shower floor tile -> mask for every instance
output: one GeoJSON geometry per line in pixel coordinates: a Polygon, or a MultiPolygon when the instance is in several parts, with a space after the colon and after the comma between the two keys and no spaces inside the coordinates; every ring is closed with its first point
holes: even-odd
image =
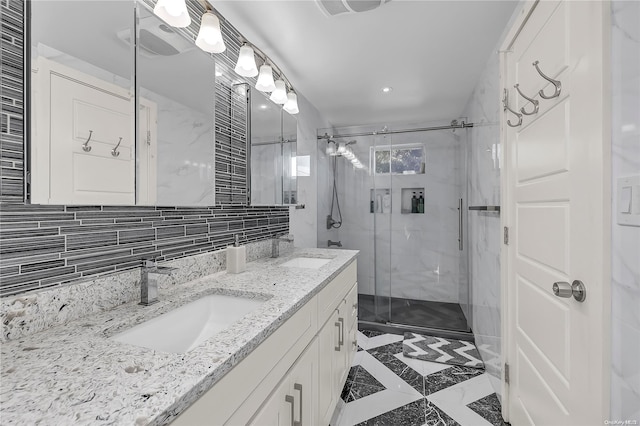
{"type": "Polygon", "coordinates": [[[401,336],[376,332],[358,331],[358,345],[361,349],[356,355],[338,406],[331,422],[331,426],[375,425],[430,426],[473,426],[508,425],[502,420],[500,403],[489,381],[488,375],[481,369],[443,364],[403,357],[401,336]]]}
{"type": "Polygon", "coordinates": [[[376,317],[374,295],[358,294],[358,301],[359,307],[358,318],[363,321],[382,322],[389,321],[393,323],[460,331],[468,331],[466,318],[459,304],[442,302],[397,298],[391,298],[391,318],[389,318],[389,298],[383,297],[379,298],[378,306],[380,310],[376,317]]]}

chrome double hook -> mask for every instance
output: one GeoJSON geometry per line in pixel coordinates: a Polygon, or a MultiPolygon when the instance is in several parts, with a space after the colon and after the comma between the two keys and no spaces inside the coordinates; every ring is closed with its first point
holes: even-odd
{"type": "Polygon", "coordinates": [[[528,97],[522,93],[522,92],[519,88],[519,84],[515,84],[514,87],[520,95],[521,96],[532,104],[534,108],[533,111],[529,112],[525,111],[525,107],[520,108],[520,112],[525,115],[532,115],[538,113],[539,109],[539,101],[528,97]]]}
{"type": "Polygon", "coordinates": [[[544,99],[552,99],[557,97],[560,95],[562,87],[561,82],[553,79],[547,76],[542,72],[538,66],[539,62],[537,59],[533,64],[539,74],[546,80],[554,85],[554,93],[550,95],[545,95],[542,88],[539,92],[540,97],[544,99]]]}
{"type": "Polygon", "coordinates": [[[508,111],[515,115],[518,119],[518,123],[514,124],[510,122],[512,121],[508,120],[507,121],[508,126],[513,127],[517,127],[521,125],[522,125],[523,119],[523,115],[515,111],[509,107],[508,102],[508,90],[504,89],[503,93],[504,93],[502,102],[503,104],[503,111],[508,111]]]}
{"type": "Polygon", "coordinates": [[[120,152],[117,150],[122,141],[122,139],[124,138],[120,137],[118,142],[117,144],[111,151],[112,156],[117,157],[120,155],[120,152]]]}
{"type": "Polygon", "coordinates": [[[89,136],[87,140],[82,145],[82,147],[83,151],[88,152],[90,152],[92,148],[93,147],[89,146],[88,145],[92,137],[92,130],[89,130],[89,136]]]}

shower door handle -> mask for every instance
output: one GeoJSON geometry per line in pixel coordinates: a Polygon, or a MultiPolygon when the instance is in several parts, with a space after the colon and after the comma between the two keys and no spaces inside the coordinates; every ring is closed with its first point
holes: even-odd
{"type": "Polygon", "coordinates": [[[458,240],[459,244],[459,250],[462,251],[463,249],[463,199],[461,198],[459,199],[458,214],[459,236],[458,240]]]}

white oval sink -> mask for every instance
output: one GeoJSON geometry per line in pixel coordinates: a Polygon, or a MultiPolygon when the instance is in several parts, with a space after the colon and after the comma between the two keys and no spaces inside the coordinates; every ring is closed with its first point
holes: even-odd
{"type": "Polygon", "coordinates": [[[323,266],[330,262],[333,259],[320,258],[302,257],[298,257],[290,260],[280,265],[281,266],[288,267],[307,268],[314,269],[318,269],[323,266]]]}
{"type": "Polygon", "coordinates": [[[266,300],[254,299],[215,294],[206,296],[154,318],[111,337],[111,339],[121,342],[156,350],[177,353],[185,353],[195,348],[217,333],[225,329],[235,322],[262,305],[266,300]]]}

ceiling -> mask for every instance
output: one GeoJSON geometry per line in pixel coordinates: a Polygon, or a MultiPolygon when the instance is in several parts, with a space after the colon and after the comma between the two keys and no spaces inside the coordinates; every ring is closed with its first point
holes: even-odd
{"type": "Polygon", "coordinates": [[[295,88],[309,100],[333,126],[366,124],[411,123],[452,119],[460,116],[517,3],[513,1],[413,1],[394,0],[374,10],[361,13],[349,13],[327,17],[313,0],[210,0],[214,7],[246,37],[280,66],[295,88]],[[387,85],[394,89],[385,95],[381,89],[387,85]]]}

